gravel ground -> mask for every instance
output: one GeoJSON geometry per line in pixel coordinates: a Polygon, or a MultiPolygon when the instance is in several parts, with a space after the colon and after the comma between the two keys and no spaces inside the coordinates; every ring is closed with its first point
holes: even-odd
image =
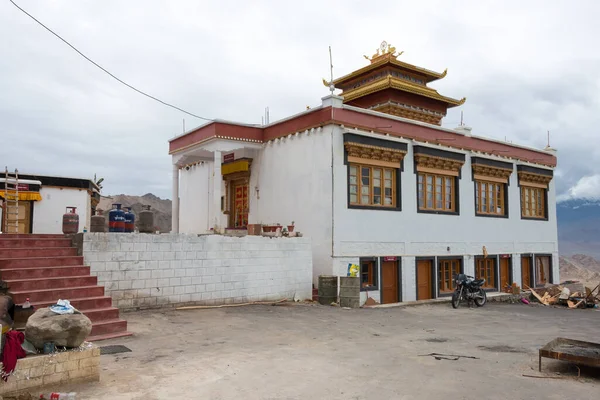
{"type": "Polygon", "coordinates": [[[98,344],[124,344],[133,352],[102,356],[102,375],[99,383],[57,388],[77,391],[80,399],[440,399],[597,399],[600,388],[599,371],[594,369],[582,369],[582,375],[577,380],[577,368],[567,363],[544,359],[542,375],[559,376],[563,379],[529,378],[522,374],[539,375],[537,350],[556,336],[598,342],[600,312],[593,310],[572,310],[532,305],[489,303],[484,307],[469,309],[465,307],[454,310],[447,304],[402,308],[346,310],[334,307],[310,305],[253,306],[205,310],[126,313],[134,337],[104,342],[98,344]],[[429,356],[430,352],[464,357],[429,356]]]}

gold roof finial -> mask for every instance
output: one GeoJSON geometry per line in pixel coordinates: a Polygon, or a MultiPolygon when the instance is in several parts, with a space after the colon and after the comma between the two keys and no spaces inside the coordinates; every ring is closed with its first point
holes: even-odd
{"type": "Polygon", "coordinates": [[[364,57],[368,60],[372,62],[376,59],[383,56],[388,54],[392,57],[396,58],[403,54],[403,51],[398,53],[396,53],[396,47],[395,47],[390,44],[388,44],[385,40],[379,45],[381,46],[377,49],[375,54],[374,54],[369,58],[368,56],[364,55],[364,57]]]}

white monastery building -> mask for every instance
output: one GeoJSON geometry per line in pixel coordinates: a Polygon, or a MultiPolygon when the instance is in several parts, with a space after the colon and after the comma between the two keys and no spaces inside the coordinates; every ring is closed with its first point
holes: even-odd
{"type": "Polygon", "coordinates": [[[324,97],[320,106],[267,125],[252,125],[216,120],[170,140],[173,169],[173,231],[184,233],[226,233],[228,229],[243,231],[254,224],[295,223],[296,230],[311,237],[313,245],[313,283],[317,283],[320,274],[346,276],[349,263],[360,265],[362,301],[368,296],[385,303],[435,298],[452,294],[454,274],[461,272],[485,279],[488,291],[499,291],[514,282],[521,286],[538,286],[559,281],[554,169],[557,163],[556,151],[549,147],[539,150],[473,135],[470,127],[442,128],[441,122],[448,108],[461,105],[464,101],[443,96],[427,85],[447,75],[399,61],[396,50],[384,42],[367,66],[325,85],[341,89],[341,94],[324,97]]]}
{"type": "MultiPolygon", "coordinates": [[[[100,189],[92,180],[79,178],[60,177],[35,174],[18,174],[18,182],[11,178],[0,178],[0,222],[0,232],[9,233],[17,233],[13,230],[7,229],[7,203],[3,200],[8,195],[5,187],[7,179],[14,184],[18,184],[18,233],[23,234],[62,234],[62,220],[67,207],[76,207],[76,212],[79,216],[79,232],[83,232],[85,228],[89,230],[93,213],[100,199],[100,189]]],[[[8,196],[14,197],[17,191],[9,191],[8,196]]]]}

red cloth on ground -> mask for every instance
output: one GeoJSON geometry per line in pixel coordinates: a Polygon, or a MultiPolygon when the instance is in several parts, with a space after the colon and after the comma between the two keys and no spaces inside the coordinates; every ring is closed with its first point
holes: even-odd
{"type": "Polygon", "coordinates": [[[11,330],[12,331],[6,332],[5,341],[2,358],[3,365],[2,374],[2,380],[7,381],[8,377],[14,370],[17,364],[17,360],[26,357],[26,353],[22,346],[25,338],[23,332],[11,330]]]}

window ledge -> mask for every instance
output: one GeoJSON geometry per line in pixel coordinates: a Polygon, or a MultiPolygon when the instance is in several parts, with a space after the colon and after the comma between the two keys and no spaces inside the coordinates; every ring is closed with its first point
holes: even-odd
{"type": "Polygon", "coordinates": [[[443,211],[429,210],[425,210],[417,209],[418,214],[419,213],[428,214],[450,215],[455,216],[459,216],[460,214],[459,212],[455,211],[443,211]]]}
{"type": "Polygon", "coordinates": [[[522,221],[523,220],[538,221],[548,221],[548,218],[529,217],[527,217],[521,216],[522,221]]]}
{"type": "Polygon", "coordinates": [[[368,206],[354,205],[350,205],[349,204],[348,209],[358,209],[367,210],[388,211],[394,211],[396,212],[401,211],[401,207],[393,207],[373,206],[368,206]]]}
{"type": "Polygon", "coordinates": [[[509,217],[508,215],[490,214],[475,213],[476,218],[477,217],[481,217],[498,218],[503,218],[508,219],[509,217]]]}

